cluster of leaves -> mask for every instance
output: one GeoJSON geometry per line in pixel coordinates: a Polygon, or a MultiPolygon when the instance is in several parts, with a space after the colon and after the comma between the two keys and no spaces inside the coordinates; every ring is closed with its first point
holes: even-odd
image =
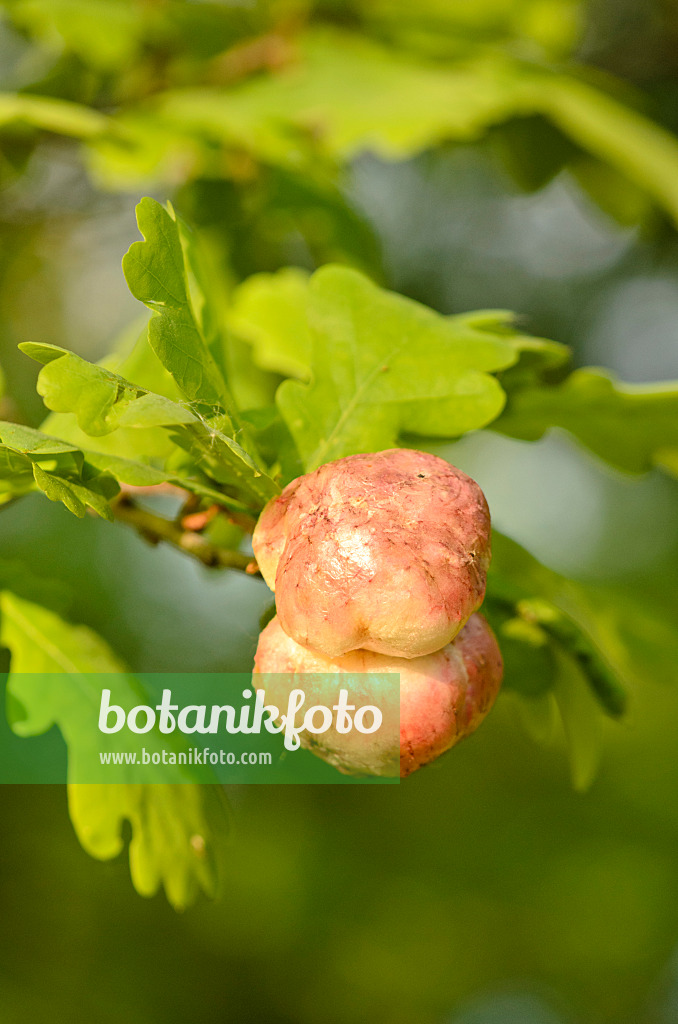
{"type": "MultiPolygon", "coordinates": [[[[104,518],[128,521],[152,541],[169,541],[211,565],[249,567],[242,536],[269,498],[295,476],[338,457],[398,445],[422,446],[484,427],[531,440],[558,426],[616,467],[638,473],[657,465],[674,472],[678,463],[678,386],[628,388],[595,370],[568,371],[568,352],[561,344],[520,334],[504,310],[446,316],[377,286],[356,270],[328,265],[310,276],[293,268],[249,278],[227,299],[214,285],[196,240],[170,209],[144,198],[136,211],[143,241],[133,243],[123,263],[129,288],[153,314],[138,335],[98,366],[53,345],[23,344],[23,352],[43,364],[37,387],[51,413],[41,431],[0,423],[2,497],[10,501],[36,488],[80,517],[88,508],[104,518]],[[169,488],[184,501],[175,520],[161,517],[138,502],[138,489],[169,488]]],[[[497,534],[486,608],[506,652],[507,686],[522,697],[533,727],[547,734],[559,714],[570,745],[575,783],[584,786],[595,771],[602,712],[616,718],[625,711],[628,687],[644,676],[628,642],[631,619],[637,635],[660,628],[638,610],[595,601],[583,588],[543,568],[519,546],[497,534]]],[[[218,880],[218,840],[226,825],[221,801],[197,787],[124,787],[96,794],[93,787],[71,787],[71,812],[82,843],[97,857],[113,856],[119,851],[122,819],[133,822],[132,873],[140,892],[151,893],[162,882],[175,905],[186,905],[199,886],[213,892],[218,880]]],[[[115,656],[91,633],[8,591],[2,597],[2,642],[11,652],[10,692],[21,713],[13,721],[24,735],[59,725],[76,759],[80,738],[65,708],[36,705],[21,689],[18,674],[29,671],[119,671],[115,656]]]]}

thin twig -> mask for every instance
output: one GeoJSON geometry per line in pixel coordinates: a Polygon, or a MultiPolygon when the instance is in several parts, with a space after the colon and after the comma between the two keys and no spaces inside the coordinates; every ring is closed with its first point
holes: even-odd
{"type": "MultiPolygon", "coordinates": [[[[167,482],[158,484],[145,486],[138,486],[121,483],[117,501],[132,500],[137,497],[167,495],[181,498],[184,504],[182,515],[198,513],[201,502],[200,496],[192,493],[172,483],[167,482]]],[[[252,534],[256,525],[256,517],[252,514],[234,510],[222,505],[214,505],[200,515],[210,516],[206,519],[205,526],[217,514],[223,515],[232,523],[248,534],[252,534]],[[217,511],[212,515],[212,509],[217,511]]],[[[201,527],[183,522],[184,528],[195,532],[199,531],[201,527]]]]}
{"type": "Polygon", "coordinates": [[[208,567],[228,568],[238,570],[254,576],[258,571],[257,563],[246,554],[216,546],[199,534],[192,531],[183,529],[180,522],[169,520],[136,505],[127,496],[121,496],[111,504],[116,519],[134,527],[150,544],[166,543],[196,558],[208,567]]]}

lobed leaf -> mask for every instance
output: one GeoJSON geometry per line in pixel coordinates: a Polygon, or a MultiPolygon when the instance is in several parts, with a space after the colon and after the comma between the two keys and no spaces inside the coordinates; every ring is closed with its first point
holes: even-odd
{"type": "Polygon", "coordinates": [[[181,391],[189,400],[214,405],[227,405],[227,390],[226,383],[205,339],[200,322],[192,307],[187,271],[177,220],[160,204],[151,198],[143,198],[137,206],[137,224],[145,241],[133,243],[123,259],[123,271],[131,293],[158,315],[149,320],[148,331],[149,341],[161,362],[171,374],[181,391]]]}
{"type": "Polygon", "coordinates": [[[194,422],[196,418],[190,410],[176,402],[145,390],[104,368],[91,363],[65,349],[51,345],[24,343],[18,347],[28,356],[44,364],[38,379],[37,389],[49,409],[56,412],[72,412],[76,414],[79,426],[89,436],[102,436],[120,427],[143,427],[166,426],[194,422]]]}
{"type": "MultiPolygon", "coordinates": [[[[118,487],[113,478],[108,478],[113,486],[107,495],[96,487],[97,481],[93,481],[88,486],[71,479],[66,479],[56,474],[44,471],[38,462],[34,462],[32,468],[35,481],[37,486],[51,501],[62,502],[66,508],[79,518],[84,518],[88,506],[103,518],[113,521],[113,514],[107,499],[117,493],[118,487]]],[[[102,481],[107,479],[102,477],[102,481]]]]}
{"type": "Polygon", "coordinates": [[[113,516],[108,500],[118,492],[118,486],[113,476],[100,467],[86,461],[83,452],[75,446],[22,425],[0,421],[0,493],[7,495],[21,495],[37,487],[52,501],[61,502],[75,515],[82,519],[89,507],[102,517],[112,521],[113,516]]]}
{"type": "MultiPolygon", "coordinates": [[[[257,366],[308,381],[313,377],[312,387],[303,389],[287,384],[279,390],[278,403],[290,426],[293,411],[285,405],[295,395],[299,407],[317,393],[327,415],[333,398],[325,399],[328,372],[338,374],[338,359],[346,360],[346,340],[354,334],[353,350],[357,353],[355,373],[337,397],[337,408],[355,400],[353,386],[360,392],[351,419],[357,419],[358,435],[367,417],[380,420],[380,439],[368,443],[387,447],[395,442],[395,435],[456,436],[494,419],[504,402],[500,386],[486,375],[490,368],[514,382],[534,377],[570,359],[567,347],[517,333],[512,314],[502,311],[483,311],[445,318],[401,297],[381,291],[355,272],[326,267],[312,278],[294,267],[271,274],[254,275],[235,290],[229,319],[231,327],[250,343],[257,366]],[[364,378],[371,374],[370,361],[378,363],[378,373],[365,389],[364,378]],[[385,404],[397,402],[397,412],[385,404]],[[392,347],[402,343],[400,352],[392,347]]],[[[304,429],[310,434],[312,422],[304,429]]]]}
{"type": "MultiPolygon", "coordinates": [[[[84,433],[101,436],[121,428],[165,428],[175,443],[192,454],[209,478],[235,491],[233,495],[207,483],[202,489],[193,471],[183,473],[163,472],[163,479],[183,478],[188,489],[198,493],[218,494],[221,501],[234,507],[261,507],[277,490],[275,483],[257,467],[251,457],[222,427],[231,428],[230,418],[223,413],[201,407],[189,407],[138,387],[116,374],[55,346],[25,344],[20,347],[27,354],[45,364],[38,377],[38,390],[48,408],[55,412],[75,414],[80,428],[84,433]]],[[[113,452],[108,459],[109,467],[138,478],[149,474],[125,460],[115,461],[113,452]]],[[[99,457],[94,462],[105,465],[99,457]]]]}
{"type": "Polygon", "coordinates": [[[477,328],[465,318],[444,317],[413,301],[379,288],[358,272],[328,265],[315,273],[310,282],[308,315],[312,340],[310,384],[289,380],[279,387],[276,401],[291,433],[307,470],[350,453],[391,448],[403,432],[450,437],[485,425],[499,414],[504,404],[504,391],[490,374],[515,364],[519,356],[513,344],[499,333],[477,328]]]}
{"type": "MultiPolygon", "coordinates": [[[[114,858],[124,849],[124,825],[127,820],[132,828],[129,856],[133,884],[142,895],[151,896],[163,885],[170,903],[182,909],[194,901],[201,890],[215,896],[219,886],[219,852],[227,830],[227,811],[221,787],[186,784],[145,785],[69,785],[69,806],[74,828],[83,847],[93,856],[103,860],[114,858]]],[[[0,642],[12,651],[8,690],[12,705],[12,728],[21,736],[39,735],[56,724],[68,745],[69,773],[85,754],[82,746],[100,742],[83,724],[88,705],[96,710],[100,697],[96,673],[124,673],[123,666],[100,637],[87,628],[69,624],[54,613],[5,591],[0,596],[0,642]],[[59,673],[78,678],[81,699],[73,703],[70,688],[57,689],[52,683],[41,688],[34,678],[28,683],[25,675],[31,673],[59,673]]],[[[128,676],[136,697],[144,697],[137,679],[128,676]]]]}
{"type": "Polygon", "coordinates": [[[179,224],[174,214],[153,199],[143,198],[137,207],[137,223],[145,241],[133,243],[123,259],[123,269],[131,293],[157,314],[148,323],[148,341],[162,364],[171,375],[182,393],[194,404],[196,419],[205,429],[193,426],[190,431],[175,432],[180,443],[203,458],[213,473],[225,468],[216,478],[221,482],[243,488],[257,501],[264,502],[278,490],[265,473],[262,460],[246,424],[240,417],[221,369],[210,348],[217,321],[197,277],[200,260],[186,229],[179,224]],[[185,442],[190,433],[190,446],[185,442]]]}

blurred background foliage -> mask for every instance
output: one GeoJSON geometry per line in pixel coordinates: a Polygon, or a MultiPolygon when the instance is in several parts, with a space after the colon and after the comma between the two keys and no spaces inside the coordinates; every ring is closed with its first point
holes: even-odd
{"type": "MultiPolygon", "coordinates": [[[[352,263],[388,286],[447,312],[493,307],[516,309],[526,329],[571,345],[577,362],[608,366],[627,382],[678,378],[678,180],[671,132],[678,131],[678,7],[670,0],[347,0],[208,3],[168,0],[2,0],[0,19],[0,357],[5,385],[1,416],[37,425],[45,414],[34,388],[36,368],[15,347],[27,339],[63,345],[96,360],[139,315],[120,272],[120,258],[136,234],[133,206],[143,191],[172,202],[198,229],[226,283],[289,264],[310,268],[331,259],[352,263]]],[[[434,1024],[673,1024],[678,1015],[678,689],[660,634],[637,637],[638,658],[648,658],[655,675],[634,695],[630,717],[607,728],[602,769],[588,793],[573,793],[563,751],[535,742],[508,693],[477,737],[398,788],[244,788],[233,793],[235,820],[223,898],[177,917],[160,897],[147,903],[132,893],[123,859],[102,865],[89,860],[70,830],[60,789],[0,792],[0,897],[4,922],[0,975],[3,1020],[129,1021],[414,1022],[434,1024]]],[[[0,582],[95,628],[137,671],[248,669],[269,593],[262,583],[206,571],[168,549],[151,549],[123,526],[83,521],[33,495],[1,513],[0,582]]],[[[488,496],[496,525],[550,567],[586,584],[601,602],[638,597],[668,621],[677,614],[678,485],[656,471],[639,477],[615,473],[557,431],[532,445],[480,431],[444,451],[478,479],[488,496]]]]}

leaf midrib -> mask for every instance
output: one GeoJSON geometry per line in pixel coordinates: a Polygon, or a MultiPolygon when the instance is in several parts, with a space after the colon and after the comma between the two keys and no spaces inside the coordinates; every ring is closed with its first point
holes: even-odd
{"type": "MultiPolygon", "coordinates": [[[[334,427],[327,437],[316,449],[314,455],[314,461],[306,468],[312,470],[322,464],[322,456],[330,447],[332,442],[346,421],[350,417],[357,406],[362,403],[363,394],[375,380],[385,362],[393,359],[405,346],[409,339],[403,339],[400,343],[396,343],[382,358],[376,360],[374,368],[364,379],[363,383],[356,387],[352,398],[342,412],[334,427]]],[[[354,379],[357,366],[355,355],[356,331],[354,325],[351,340],[354,379]]],[[[352,321],[355,326],[355,314],[352,309],[351,314],[352,321]]],[[[332,384],[337,394],[333,377],[332,384]]]]}

